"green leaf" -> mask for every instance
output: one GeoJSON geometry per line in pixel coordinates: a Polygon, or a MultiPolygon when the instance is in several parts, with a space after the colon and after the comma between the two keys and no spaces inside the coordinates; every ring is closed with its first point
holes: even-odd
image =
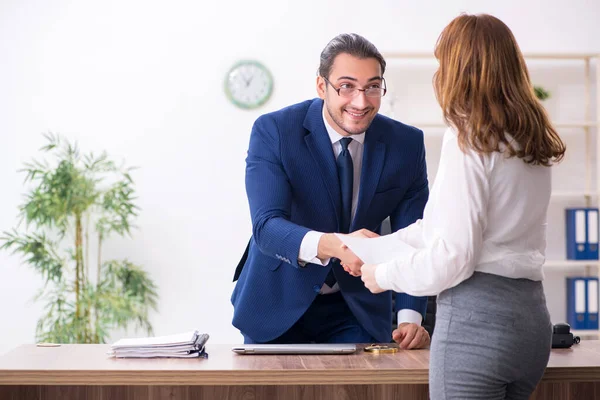
{"type": "Polygon", "coordinates": [[[19,253],[25,257],[27,263],[34,267],[40,273],[47,283],[50,281],[58,281],[62,279],[63,271],[65,260],[61,259],[58,252],[56,243],[48,239],[44,233],[20,234],[14,230],[11,232],[3,232],[3,236],[0,239],[2,243],[0,249],[12,250],[12,254],[19,253]]]}
{"type": "Polygon", "coordinates": [[[548,99],[550,96],[550,92],[546,91],[543,87],[539,86],[534,86],[534,91],[537,98],[541,101],[548,99]]]}

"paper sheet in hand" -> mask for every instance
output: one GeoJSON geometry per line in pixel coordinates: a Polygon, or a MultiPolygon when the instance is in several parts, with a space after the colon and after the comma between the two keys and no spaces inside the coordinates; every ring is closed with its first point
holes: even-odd
{"type": "Polygon", "coordinates": [[[398,239],[392,235],[387,235],[374,238],[362,238],[339,234],[336,234],[343,243],[366,264],[378,264],[390,261],[407,255],[415,251],[415,248],[398,239]]]}

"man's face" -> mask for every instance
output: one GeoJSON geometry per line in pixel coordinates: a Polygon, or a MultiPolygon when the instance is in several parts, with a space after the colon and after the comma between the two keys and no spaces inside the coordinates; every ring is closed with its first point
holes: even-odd
{"type": "Polygon", "coordinates": [[[359,91],[350,97],[339,96],[335,89],[348,88],[366,89],[372,87],[382,87],[381,67],[378,61],[374,58],[360,59],[345,53],[341,53],[335,58],[328,81],[332,84],[328,85],[323,77],[317,77],[317,91],[320,98],[324,100],[326,110],[325,117],[328,123],[342,136],[349,136],[365,132],[380,108],[381,97],[367,97],[363,91],[359,91]]]}

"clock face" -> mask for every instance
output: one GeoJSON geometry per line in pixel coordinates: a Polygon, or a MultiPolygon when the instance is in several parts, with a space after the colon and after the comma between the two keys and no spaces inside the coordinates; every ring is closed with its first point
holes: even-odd
{"type": "Polygon", "coordinates": [[[233,66],[227,74],[225,81],[225,91],[230,101],[240,108],[247,109],[257,108],[266,102],[271,97],[273,86],[273,79],[271,74],[265,66],[256,61],[240,61],[233,66]]]}

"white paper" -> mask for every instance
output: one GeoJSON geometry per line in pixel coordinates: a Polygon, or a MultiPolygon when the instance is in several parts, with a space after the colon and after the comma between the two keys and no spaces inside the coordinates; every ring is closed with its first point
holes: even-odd
{"type": "Polygon", "coordinates": [[[340,234],[336,234],[341,241],[357,256],[366,264],[378,264],[391,261],[398,258],[404,257],[409,254],[413,253],[416,249],[392,235],[387,235],[374,238],[361,238],[340,234]]]}
{"type": "Polygon", "coordinates": [[[192,331],[186,333],[155,337],[133,338],[126,338],[118,341],[111,346],[114,348],[127,347],[154,346],[152,347],[169,346],[183,344],[193,344],[197,337],[197,331],[192,331]]]}
{"type": "Polygon", "coordinates": [[[156,346],[118,346],[116,347],[114,346],[110,347],[114,350],[123,351],[151,351],[155,350],[168,351],[187,351],[197,349],[198,346],[195,344],[187,344],[183,345],[176,345],[168,346],[164,345],[156,346]]]}
{"type": "Polygon", "coordinates": [[[110,352],[110,355],[117,358],[145,358],[168,357],[181,358],[198,357],[202,349],[176,350],[178,351],[166,350],[162,349],[164,348],[158,348],[154,349],[150,349],[144,350],[134,349],[128,350],[120,349],[116,349],[110,352]]]}
{"type": "Polygon", "coordinates": [[[125,352],[117,351],[109,352],[109,356],[117,358],[196,358],[201,356],[201,350],[197,350],[192,352],[166,352],[158,350],[153,351],[141,352],[125,352]]]}

